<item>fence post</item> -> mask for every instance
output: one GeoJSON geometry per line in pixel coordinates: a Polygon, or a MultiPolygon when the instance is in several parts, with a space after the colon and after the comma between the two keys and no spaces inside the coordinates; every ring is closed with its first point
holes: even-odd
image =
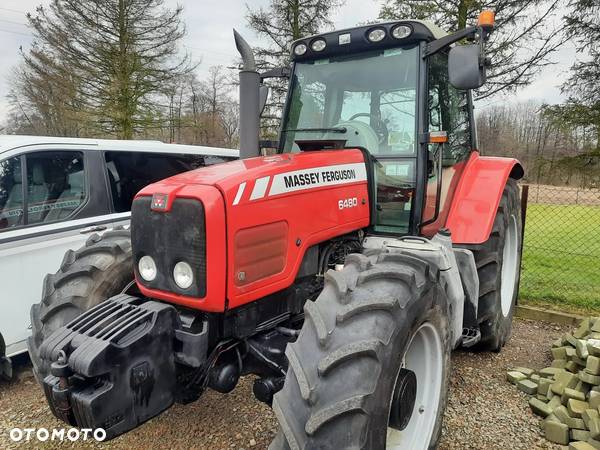
{"type": "Polygon", "coordinates": [[[526,185],[522,185],[521,202],[522,229],[521,244],[521,251],[522,253],[525,232],[525,228],[527,208],[528,203],[529,191],[529,184],[524,184],[526,185]]]}

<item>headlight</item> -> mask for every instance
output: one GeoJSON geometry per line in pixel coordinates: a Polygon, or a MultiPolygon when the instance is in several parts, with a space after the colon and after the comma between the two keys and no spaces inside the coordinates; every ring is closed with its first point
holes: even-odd
{"type": "Polygon", "coordinates": [[[368,37],[369,41],[374,42],[378,42],[382,41],[385,37],[386,33],[384,29],[378,28],[377,28],[370,31],[369,30],[368,37]]]}
{"type": "Polygon", "coordinates": [[[156,278],[157,274],[157,267],[155,262],[153,258],[148,255],[141,257],[138,263],[138,270],[142,278],[146,281],[151,282],[156,278]]]}
{"type": "Polygon", "coordinates": [[[318,52],[319,52],[325,49],[326,45],[326,41],[322,39],[318,39],[314,41],[313,41],[311,45],[312,50],[318,52]]]}
{"type": "Polygon", "coordinates": [[[301,56],[305,54],[307,50],[307,46],[303,43],[299,43],[301,44],[296,45],[294,49],[294,54],[298,56],[301,56]]]}
{"type": "Polygon", "coordinates": [[[411,35],[412,31],[412,28],[408,26],[404,25],[400,25],[392,29],[392,36],[397,39],[402,39],[406,38],[411,35]]]}
{"type": "Polygon", "coordinates": [[[179,261],[175,266],[173,272],[173,276],[176,283],[181,289],[187,289],[192,285],[193,281],[193,271],[191,266],[187,262],[179,261]]]}

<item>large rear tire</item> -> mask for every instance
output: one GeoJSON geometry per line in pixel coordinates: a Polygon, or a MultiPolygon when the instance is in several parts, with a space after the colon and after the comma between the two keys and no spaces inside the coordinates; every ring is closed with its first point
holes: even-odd
{"type": "Polygon", "coordinates": [[[326,274],[324,289],[315,302],[308,301],[305,306],[305,322],[297,341],[286,348],[289,365],[284,388],[274,396],[273,409],[280,425],[280,431],[269,449],[409,449],[420,450],[435,447],[440,439],[442,420],[447,398],[450,346],[446,297],[438,282],[438,272],[425,262],[409,256],[383,251],[369,256],[354,254],[348,256],[343,271],[330,271],[326,274]],[[398,391],[401,369],[414,371],[417,381],[414,409],[406,402],[392,400],[399,398],[398,391]],[[390,426],[392,416],[405,418],[409,423],[401,433],[390,426]]]}
{"type": "Polygon", "coordinates": [[[41,303],[32,305],[31,314],[32,334],[28,340],[28,348],[36,378],[41,382],[49,372],[49,365],[39,357],[39,349],[41,344],[50,334],[76,317],[107,299],[124,291],[133,280],[133,264],[130,232],[122,228],[108,231],[102,235],[94,234],[86,242],[84,246],[76,251],[67,250],[59,270],[54,274],[48,274],[44,279],[41,303]]]}
{"type": "Polygon", "coordinates": [[[510,338],[512,331],[512,322],[518,295],[521,267],[522,225],[519,188],[515,179],[509,179],[505,187],[497,212],[489,239],[481,245],[472,247],[478,271],[480,286],[478,309],[478,318],[481,334],[481,340],[478,347],[483,350],[500,351],[510,338]]]}

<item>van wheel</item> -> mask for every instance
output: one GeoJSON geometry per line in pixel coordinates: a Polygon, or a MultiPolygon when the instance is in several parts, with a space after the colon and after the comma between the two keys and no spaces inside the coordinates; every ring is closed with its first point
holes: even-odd
{"type": "Polygon", "coordinates": [[[448,388],[450,344],[446,296],[438,280],[437,271],[427,263],[411,256],[383,251],[369,257],[357,254],[348,255],[343,271],[326,273],[324,289],[315,302],[307,301],[305,308],[305,321],[297,341],[286,348],[289,365],[283,389],[274,396],[273,409],[280,425],[280,430],[269,450],[356,449],[423,450],[435,448],[440,438],[448,388]]]}
{"type": "Polygon", "coordinates": [[[11,380],[13,376],[12,364],[10,359],[5,356],[6,352],[6,348],[4,340],[2,335],[0,333],[0,379],[3,379],[7,381],[11,380]]]}
{"type": "Polygon", "coordinates": [[[35,376],[40,384],[49,372],[49,364],[40,358],[39,351],[41,344],[49,335],[81,314],[109,298],[125,291],[130,287],[133,280],[133,263],[130,231],[123,228],[116,228],[101,235],[95,234],[89,237],[84,246],[76,251],[67,250],[59,270],[54,274],[48,274],[44,279],[41,303],[32,305],[31,312],[32,335],[28,338],[28,348],[35,376]]]}

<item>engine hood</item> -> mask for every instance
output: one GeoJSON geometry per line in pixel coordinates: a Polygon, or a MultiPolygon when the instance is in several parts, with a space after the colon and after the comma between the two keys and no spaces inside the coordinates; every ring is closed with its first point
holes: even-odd
{"type": "Polygon", "coordinates": [[[231,162],[202,168],[174,176],[145,187],[138,195],[151,195],[155,193],[175,194],[186,186],[199,185],[215,186],[222,194],[228,206],[309,189],[323,188],[329,186],[366,180],[366,170],[362,151],[357,149],[348,150],[339,150],[291,153],[233,161],[231,162]]]}

